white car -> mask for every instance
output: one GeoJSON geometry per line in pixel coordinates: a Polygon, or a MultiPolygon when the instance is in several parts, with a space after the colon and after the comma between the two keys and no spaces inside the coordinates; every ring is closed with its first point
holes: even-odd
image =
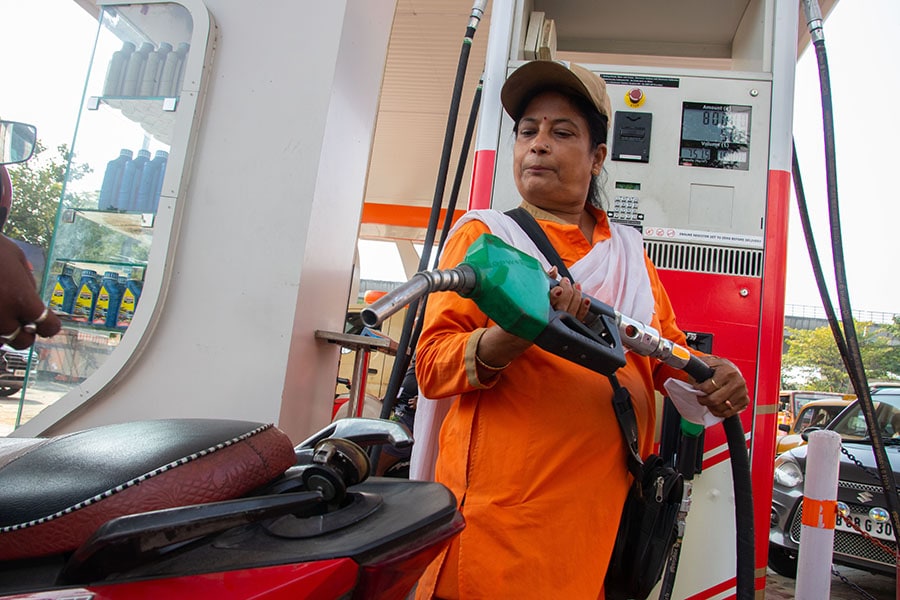
{"type": "Polygon", "coordinates": [[[17,350],[5,345],[0,346],[0,397],[6,397],[16,393],[23,387],[26,374],[30,351],[30,349],[21,350],[17,350]]]}

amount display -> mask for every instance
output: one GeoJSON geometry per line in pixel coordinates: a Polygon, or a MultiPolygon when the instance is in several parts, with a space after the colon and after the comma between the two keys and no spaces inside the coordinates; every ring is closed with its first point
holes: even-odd
{"type": "Polygon", "coordinates": [[[682,113],[682,126],[679,161],[679,165],[727,169],[749,170],[749,154],[751,111],[751,106],[726,105],[692,102],[684,102],[682,113]]]}

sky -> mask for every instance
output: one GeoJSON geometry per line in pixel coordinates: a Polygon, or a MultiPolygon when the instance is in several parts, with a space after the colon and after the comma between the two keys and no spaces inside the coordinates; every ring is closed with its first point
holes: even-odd
{"type": "MultiPolygon", "coordinates": [[[[891,112],[900,95],[900,80],[895,58],[900,55],[891,37],[900,18],[900,0],[840,0],[824,26],[835,118],[840,219],[851,306],[856,311],[900,313],[900,281],[892,260],[899,255],[894,241],[900,237],[900,194],[891,176],[897,171],[893,150],[900,135],[900,121],[891,112]]],[[[97,24],[74,0],[0,0],[0,19],[8,25],[0,39],[0,54],[6,61],[0,105],[1,117],[36,124],[40,140],[51,149],[63,143],[71,145],[97,24]]],[[[835,290],[825,183],[824,150],[818,70],[813,50],[808,50],[798,61],[796,74],[794,130],[803,181],[821,261],[831,290],[835,290]]],[[[821,307],[796,207],[792,197],[788,246],[786,304],[821,307]]],[[[379,243],[371,242],[360,244],[362,278],[396,280],[404,279],[399,256],[381,253],[379,243]]]]}

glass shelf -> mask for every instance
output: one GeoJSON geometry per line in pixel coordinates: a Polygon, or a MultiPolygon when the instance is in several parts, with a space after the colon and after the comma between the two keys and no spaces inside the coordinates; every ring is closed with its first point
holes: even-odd
{"type": "Polygon", "coordinates": [[[120,112],[123,116],[140,125],[145,131],[163,144],[170,145],[176,116],[177,98],[173,97],[99,97],[95,96],[88,99],[87,110],[97,110],[102,103],[120,112]]]}
{"type": "Polygon", "coordinates": [[[145,244],[149,245],[152,241],[152,229],[156,214],[149,213],[106,211],[97,209],[77,208],[71,207],[64,210],[62,217],[63,223],[74,223],[76,218],[80,217],[145,244]]]}
{"type": "Polygon", "coordinates": [[[62,315],[62,331],[51,338],[39,338],[33,347],[31,367],[26,376],[15,427],[33,425],[40,432],[62,417],[62,412],[44,413],[42,409],[62,401],[63,412],[75,411],[121,375],[149,330],[153,312],[160,298],[159,278],[164,278],[180,213],[184,179],[196,142],[196,132],[215,41],[215,24],[202,0],[151,0],[127,4],[117,0],[97,0],[99,23],[57,211],[55,224],[40,288],[44,301],[62,315]],[[153,274],[158,276],[144,293],[144,282],[154,244],[153,274]]]}

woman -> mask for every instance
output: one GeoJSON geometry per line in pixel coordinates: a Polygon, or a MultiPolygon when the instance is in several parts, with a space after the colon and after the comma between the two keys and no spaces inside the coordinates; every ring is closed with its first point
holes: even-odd
{"type": "MultiPolygon", "coordinates": [[[[456,494],[468,525],[446,553],[433,563],[417,588],[420,598],[603,598],[603,583],[625,498],[631,483],[622,435],[611,405],[609,379],[550,354],[493,324],[471,301],[450,293],[431,296],[417,352],[417,373],[422,394],[430,398],[460,395],[443,422],[436,476],[456,494]]],[[[611,111],[604,81],[580,65],[537,60],[521,67],[508,78],[501,93],[502,105],[515,122],[514,177],[525,210],[535,217],[577,282],[564,279],[550,293],[551,306],[584,319],[589,305],[580,297],[581,290],[656,328],[663,336],[684,345],[684,334],[677,328],[670,302],[635,230],[610,224],[599,204],[596,181],[607,155],[606,137],[611,111]]],[[[670,377],[686,379],[685,375],[655,360],[627,353],[627,365],[617,372],[618,381],[629,389],[638,421],[642,456],[648,455],[653,446],[656,390],[670,377]]],[[[456,225],[441,259],[442,267],[457,265],[474,239],[489,231],[540,259],[539,252],[515,223],[496,211],[471,211],[456,225]]],[[[714,379],[697,385],[701,401],[714,416],[727,417],[748,406],[746,382],[730,362],[711,356],[703,358],[715,371],[714,379]]]]}

